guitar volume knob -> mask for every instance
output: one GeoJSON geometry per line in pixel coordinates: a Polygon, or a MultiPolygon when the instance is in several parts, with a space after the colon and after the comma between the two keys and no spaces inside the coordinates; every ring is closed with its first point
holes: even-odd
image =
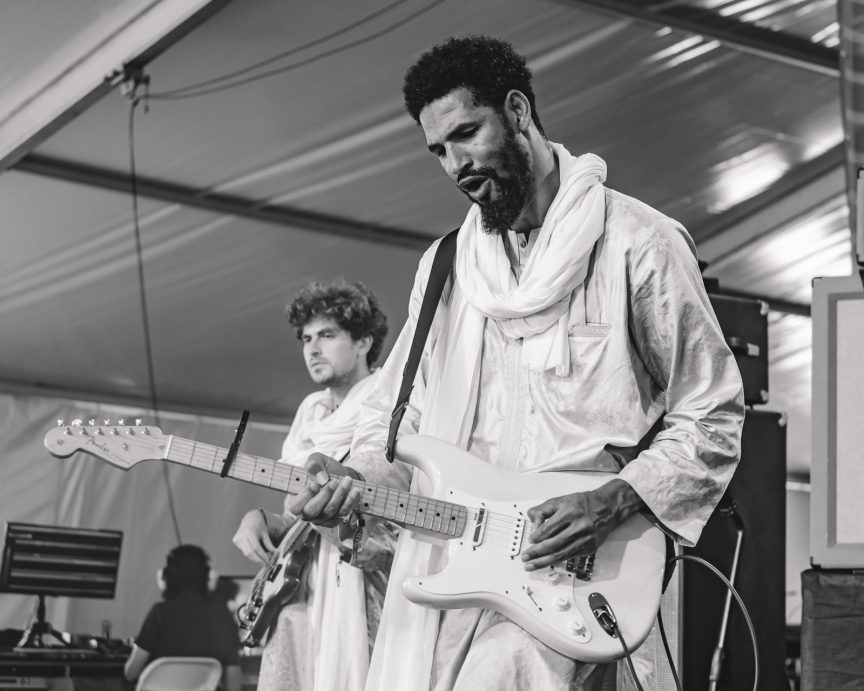
{"type": "Polygon", "coordinates": [[[586,634],[587,630],[583,622],[576,620],[574,620],[567,624],[567,629],[569,633],[575,636],[583,636],[586,634]]]}
{"type": "Polygon", "coordinates": [[[562,596],[560,596],[555,598],[554,605],[557,610],[561,611],[565,611],[569,609],[570,603],[568,599],[562,596]]]}
{"type": "Polygon", "coordinates": [[[560,573],[556,571],[551,571],[546,574],[544,578],[545,582],[552,585],[556,584],[560,581],[561,577],[560,573]]]}

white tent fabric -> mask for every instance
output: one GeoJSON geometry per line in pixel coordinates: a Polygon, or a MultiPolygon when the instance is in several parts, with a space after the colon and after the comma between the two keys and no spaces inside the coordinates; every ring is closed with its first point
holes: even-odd
{"type": "MultiPolygon", "coordinates": [[[[148,198],[140,199],[140,224],[156,398],[160,408],[192,413],[175,419],[191,432],[211,433],[199,415],[216,414],[229,426],[244,407],[258,420],[286,424],[310,387],[295,338],[283,315],[284,305],[305,282],[339,276],[366,282],[380,297],[395,332],[402,323],[420,246],[461,223],[466,202],[443,177],[400,101],[402,73],[424,49],[452,34],[487,33],[512,41],[534,70],[538,107],[548,135],[575,152],[594,151],[609,163],[609,184],[683,222],[699,246],[728,230],[729,214],[779,187],[781,198],[794,197],[797,187],[782,184],[797,173],[803,178],[844,141],[836,77],[738,50],[707,36],[600,12],[576,0],[262,0],[231,2],[145,67],[154,99],[136,111],[134,134],[139,176],[189,188],[201,196],[216,192],[240,196],[254,206],[270,204],[400,229],[415,240],[400,243],[327,234],[303,225],[277,225],[148,198]],[[264,61],[268,64],[244,73],[231,89],[212,93],[169,93],[264,61]],[[272,71],[271,76],[240,85],[241,78],[272,71]]],[[[147,407],[151,405],[131,201],[127,193],[26,171],[21,165],[0,173],[0,392],[5,392],[0,520],[80,521],[93,527],[122,526],[156,544],[126,546],[122,595],[133,608],[123,616],[92,600],[93,621],[108,612],[123,633],[132,633],[147,603],[156,597],[151,575],[172,540],[162,503],[152,517],[146,502],[165,501],[161,475],[152,467],[138,468],[128,477],[90,461],[54,462],[41,451],[42,430],[71,409],[61,397],[147,407]],[[90,485],[103,487],[105,506],[91,510],[90,485]],[[138,513],[134,523],[121,500],[128,492],[138,513]],[[85,493],[73,500],[69,486],[85,493]]],[[[707,270],[724,287],[807,303],[813,276],[849,274],[850,238],[841,182],[831,199],[807,200],[814,212],[755,241],[749,237],[707,270]]],[[[78,38],[118,2],[34,0],[0,7],[0,120],[28,98],[47,62],[56,59],[66,40],[78,38]]],[[[809,318],[772,312],[770,325],[771,409],[789,412],[789,475],[805,477],[809,471],[809,318]]],[[[95,103],[37,147],[33,155],[106,170],[122,183],[129,171],[129,100],[117,90],[95,103]]],[[[685,0],[657,5],[701,8],[808,40],[819,49],[838,45],[834,4],[820,0],[685,0]]],[[[200,484],[219,496],[220,522],[205,533],[203,490],[181,507],[184,538],[204,541],[223,571],[246,566],[227,540],[246,501],[231,499],[238,490],[172,468],[178,491],[200,484]]],[[[28,603],[3,596],[0,620],[20,621],[28,603]]],[[[63,615],[71,627],[93,624],[72,601],[63,615]]],[[[797,532],[797,553],[806,552],[806,535],[797,532]]]]}
{"type": "MultiPolygon", "coordinates": [[[[115,599],[46,598],[47,619],[59,630],[100,635],[103,619],[113,622],[113,635],[124,639],[136,635],[149,607],[159,598],[155,576],[169,550],[177,544],[169,506],[164,473],[161,462],[142,462],[126,473],[80,452],[65,460],[52,457],[42,444],[43,435],[61,420],[123,418],[132,425],[136,417],[148,424],[153,416],[146,410],[30,396],[0,395],[0,525],[10,521],[83,528],[121,530],[123,537],[117,592],[115,599]]],[[[168,475],[182,541],[201,545],[210,554],[212,566],[223,575],[253,575],[256,569],[229,541],[244,512],[259,505],[281,511],[282,494],[169,463],[168,475]]],[[[172,414],[161,414],[162,432],[226,447],[233,439],[236,421],[172,414]]],[[[250,422],[241,449],[255,455],[278,458],[286,427],[250,422]]],[[[31,618],[35,597],[4,593],[0,598],[0,623],[13,628],[24,628],[31,618]]]]}

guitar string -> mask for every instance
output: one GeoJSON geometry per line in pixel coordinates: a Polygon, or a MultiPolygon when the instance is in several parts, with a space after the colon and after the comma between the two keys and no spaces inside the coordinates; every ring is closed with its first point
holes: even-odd
{"type": "MultiPolygon", "coordinates": [[[[266,484],[273,487],[272,477],[282,481],[296,471],[298,476],[295,480],[300,480],[302,475],[306,475],[305,471],[294,466],[281,465],[274,461],[244,454],[238,454],[234,468],[240,471],[248,472],[250,481],[256,475],[255,470],[261,462],[270,472],[270,479],[266,484]]],[[[202,467],[214,471],[221,449],[191,441],[178,439],[172,446],[172,450],[184,451],[189,457],[188,465],[196,467],[196,453],[202,467]]],[[[393,499],[392,494],[408,496],[408,503],[445,504],[474,512],[476,519],[477,508],[464,506],[428,497],[422,497],[390,488],[367,485],[376,490],[376,495],[382,491],[387,495],[382,498],[377,496],[372,507],[374,512],[386,513],[388,501],[393,499]]],[[[509,542],[513,533],[516,519],[508,515],[487,511],[487,525],[486,532],[489,537],[501,537],[504,541],[509,542]]],[[[446,529],[435,529],[436,520],[432,518],[428,526],[423,520],[419,526],[452,537],[446,529]]],[[[233,477],[241,477],[241,472],[234,472],[233,477]]],[[[285,488],[289,487],[291,483],[290,476],[285,488]]],[[[417,507],[414,511],[416,523],[417,507]]],[[[406,514],[411,509],[410,505],[406,510],[406,514]]]]}
{"type": "MultiPolygon", "coordinates": [[[[405,510],[405,522],[418,528],[424,528],[449,538],[459,537],[442,525],[443,520],[435,520],[441,516],[432,517],[428,522],[423,517],[418,521],[417,515],[420,503],[437,505],[446,504],[473,513],[472,518],[476,519],[477,509],[434,499],[401,492],[388,488],[371,487],[376,490],[376,498],[372,503],[372,512],[382,514],[384,518],[397,520],[395,506],[393,509],[394,515],[390,517],[386,516],[388,502],[392,500],[392,493],[408,495],[407,506],[405,510]],[[414,519],[409,521],[409,512],[414,508],[414,519]],[[382,498],[377,496],[382,489],[386,496],[382,498]],[[416,506],[411,507],[412,500],[416,506]]],[[[290,476],[294,471],[298,471],[296,480],[307,473],[301,469],[290,466],[280,466],[273,461],[243,454],[238,456],[235,462],[238,472],[233,473],[235,477],[248,472],[252,478],[259,463],[263,462],[271,474],[267,484],[272,487],[273,476],[284,481],[286,475],[290,476]]],[[[516,524],[514,517],[487,512],[487,524],[483,539],[490,544],[511,546],[516,524]]],[[[201,465],[208,470],[214,470],[221,449],[185,440],[171,447],[189,456],[189,465],[196,466],[196,452],[201,465]]],[[[286,488],[292,483],[289,476],[286,488]]]]}
{"type": "MultiPolygon", "coordinates": [[[[305,486],[309,481],[308,475],[304,469],[264,458],[247,454],[238,454],[228,474],[238,479],[247,479],[256,484],[264,484],[272,489],[274,478],[284,484],[284,488],[280,485],[275,488],[288,490],[292,483],[291,476],[297,474],[295,481],[300,481],[305,486]],[[267,479],[267,483],[255,481],[256,474],[259,479],[267,479]],[[261,464],[261,470],[270,472],[255,473],[261,464]]],[[[211,445],[174,437],[171,446],[171,451],[189,456],[187,465],[191,467],[200,467],[215,472],[220,453],[225,450],[211,445]]],[[[473,513],[472,518],[476,519],[479,508],[410,493],[369,483],[362,484],[375,490],[376,496],[373,502],[373,511],[387,512],[387,502],[393,499],[392,494],[408,496],[407,502],[423,502],[460,508],[473,513]],[[386,496],[382,498],[377,496],[382,490],[386,496]]],[[[485,534],[493,538],[503,538],[503,542],[509,542],[519,519],[509,515],[486,510],[487,520],[485,534]]],[[[425,525],[425,520],[420,518],[421,524],[416,526],[435,531],[452,538],[445,529],[434,529],[434,516],[429,527],[425,525]]],[[[526,520],[522,533],[528,533],[527,528],[532,524],[526,520]]],[[[180,459],[168,458],[182,463],[180,459]]],[[[415,522],[417,510],[415,507],[415,522]]]]}

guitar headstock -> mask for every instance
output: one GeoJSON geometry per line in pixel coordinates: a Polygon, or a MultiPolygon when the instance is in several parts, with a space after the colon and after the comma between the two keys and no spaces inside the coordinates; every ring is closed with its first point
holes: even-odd
{"type": "Polygon", "coordinates": [[[46,435],[44,441],[45,446],[52,455],[63,458],[80,451],[97,457],[115,466],[125,470],[142,461],[163,458],[169,436],[164,434],[158,427],[137,425],[133,426],[125,425],[122,419],[112,426],[107,419],[104,425],[95,425],[95,419],[85,426],[80,419],[65,425],[62,420],[58,420],[58,426],[50,430],[46,435]]]}

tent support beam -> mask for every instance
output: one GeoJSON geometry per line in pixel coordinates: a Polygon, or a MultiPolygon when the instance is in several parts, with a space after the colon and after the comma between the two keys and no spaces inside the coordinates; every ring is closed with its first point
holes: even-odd
{"type": "MultiPolygon", "coordinates": [[[[281,206],[267,206],[253,200],[231,195],[209,194],[204,190],[139,177],[137,183],[138,194],[143,197],[205,210],[293,228],[300,231],[317,232],[364,241],[403,246],[414,249],[426,249],[435,238],[417,231],[355,221],[337,216],[327,215],[281,206]]],[[[128,174],[110,170],[30,153],[13,167],[18,171],[128,194],[132,193],[128,174]]],[[[778,311],[809,316],[809,306],[763,295],[736,293],[723,289],[722,293],[763,300],[773,309],[778,311]]]]}
{"type": "MultiPolygon", "coordinates": [[[[300,231],[321,232],[337,236],[420,249],[426,249],[436,238],[417,231],[351,220],[346,218],[279,205],[269,205],[241,196],[210,193],[205,190],[138,176],[137,181],[138,196],[200,209],[293,228],[300,231]]],[[[28,154],[12,168],[18,171],[127,194],[131,194],[131,180],[127,173],[37,154],[28,154]]]]}
{"type": "Polygon", "coordinates": [[[721,286],[711,293],[732,297],[763,301],[767,304],[770,310],[787,314],[807,317],[811,317],[811,306],[806,304],[749,292],[725,288],[721,286]]]}
{"type": "Polygon", "coordinates": [[[153,0],[142,7],[127,8],[122,3],[91,26],[84,35],[77,37],[64,47],[64,61],[51,66],[51,71],[44,76],[39,87],[33,94],[17,103],[0,120],[0,171],[7,169],[123,81],[130,72],[141,68],[182,38],[227,4],[231,0],[153,0]]]}
{"type": "Polygon", "coordinates": [[[566,0],[571,3],[585,6],[603,13],[634,20],[712,38],[731,48],[820,73],[839,77],[839,50],[809,41],[803,37],[769,29],[718,14],[710,10],[682,3],[668,2],[649,3],[642,0],[566,0]]]}
{"type": "Polygon", "coordinates": [[[840,143],[810,161],[797,166],[764,191],[718,215],[711,221],[691,231],[699,249],[700,258],[710,263],[715,262],[810,213],[845,192],[845,145],[840,143]]]}

